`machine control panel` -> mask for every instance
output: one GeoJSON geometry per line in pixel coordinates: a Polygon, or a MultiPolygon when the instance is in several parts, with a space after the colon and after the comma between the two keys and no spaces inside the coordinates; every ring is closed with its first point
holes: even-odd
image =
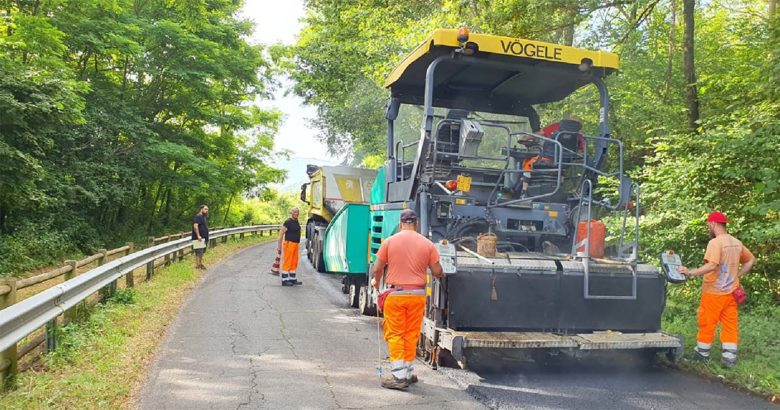
{"type": "Polygon", "coordinates": [[[682,264],[680,256],[671,250],[661,252],[660,258],[661,266],[668,281],[672,283],[683,283],[687,277],[677,270],[682,264]]]}
{"type": "Polygon", "coordinates": [[[452,274],[456,273],[457,269],[457,265],[456,261],[457,257],[455,246],[451,244],[446,241],[442,241],[435,244],[440,256],[440,263],[442,267],[445,274],[452,274]]]}

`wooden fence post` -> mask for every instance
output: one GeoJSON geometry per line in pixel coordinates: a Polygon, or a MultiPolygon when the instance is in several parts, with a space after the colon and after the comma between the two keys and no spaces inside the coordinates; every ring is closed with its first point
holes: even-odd
{"type": "MultiPolygon", "coordinates": [[[[150,280],[152,277],[154,273],[154,260],[152,260],[146,264],[146,280],[150,280]]],[[[154,245],[154,238],[155,237],[151,236],[148,239],[149,247],[153,247],[154,245]]]]}
{"type": "MultiPolygon", "coordinates": [[[[126,288],[130,288],[134,287],[134,280],[133,271],[132,271],[126,274],[126,288]]],[[[134,246],[133,242],[129,242],[125,244],[128,248],[125,254],[126,257],[128,255],[134,252],[134,246]]]]}
{"type": "MultiPolygon", "coordinates": [[[[63,275],[64,282],[71,279],[76,276],[77,270],[77,261],[73,260],[66,260],[65,264],[70,266],[71,270],[63,275]]],[[[72,322],[76,322],[78,312],[77,305],[66,311],[65,314],[66,323],[72,322]]]]}
{"type": "MultiPolygon", "coordinates": [[[[13,384],[14,378],[18,371],[17,358],[17,346],[15,343],[13,346],[4,351],[0,352],[0,386],[5,390],[13,384]]],[[[4,295],[0,295],[0,310],[1,310],[16,303],[17,285],[17,281],[14,277],[13,279],[0,279],[0,285],[8,286],[10,290],[4,295]]]]}

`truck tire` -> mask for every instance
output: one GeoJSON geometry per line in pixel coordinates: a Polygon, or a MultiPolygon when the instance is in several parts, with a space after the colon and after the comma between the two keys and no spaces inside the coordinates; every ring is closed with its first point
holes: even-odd
{"type": "Polygon", "coordinates": [[[315,231],[312,235],[312,237],[310,247],[309,257],[308,258],[315,270],[317,269],[316,265],[317,257],[317,250],[316,246],[317,234],[315,231]]]}
{"type": "Polygon", "coordinates": [[[312,229],[312,223],[308,223],[306,227],[305,247],[307,255],[307,258],[311,263],[312,259],[312,255],[311,257],[312,251],[311,245],[312,229]]]}
{"type": "Polygon", "coordinates": [[[326,271],[324,260],[323,249],[323,240],[319,234],[315,234],[314,241],[313,245],[315,250],[313,255],[314,259],[313,263],[314,267],[317,271],[321,273],[325,273],[326,271]]]}
{"type": "Polygon", "coordinates": [[[368,286],[361,286],[358,291],[359,295],[359,299],[358,308],[363,315],[370,316],[375,316],[377,312],[376,311],[376,306],[372,302],[369,292],[368,286]]]}
{"type": "Polygon", "coordinates": [[[355,308],[359,307],[360,299],[360,293],[362,286],[356,281],[351,279],[347,279],[348,289],[348,297],[349,305],[355,308]]]}

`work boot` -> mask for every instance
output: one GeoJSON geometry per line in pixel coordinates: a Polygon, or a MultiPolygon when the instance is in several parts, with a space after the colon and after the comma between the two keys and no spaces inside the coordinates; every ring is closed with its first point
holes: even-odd
{"type": "Polygon", "coordinates": [[[404,361],[404,366],[406,369],[406,373],[405,377],[408,384],[418,383],[418,377],[414,374],[414,366],[413,362],[404,361]]]}
{"type": "Polygon", "coordinates": [[[406,379],[402,379],[398,378],[391,374],[386,374],[388,375],[383,376],[381,380],[381,386],[385,388],[392,389],[401,390],[405,389],[410,385],[406,379]]]}
{"type": "Polygon", "coordinates": [[[721,366],[724,368],[729,369],[733,368],[736,364],[737,363],[737,359],[736,358],[730,359],[724,357],[724,358],[721,359],[721,366]]]}
{"type": "Polygon", "coordinates": [[[721,363],[722,367],[729,369],[733,368],[737,362],[737,349],[726,348],[724,347],[722,352],[721,363]]]}
{"type": "Polygon", "coordinates": [[[709,349],[706,350],[696,347],[693,354],[692,359],[694,361],[700,362],[709,360],[709,349]]]}

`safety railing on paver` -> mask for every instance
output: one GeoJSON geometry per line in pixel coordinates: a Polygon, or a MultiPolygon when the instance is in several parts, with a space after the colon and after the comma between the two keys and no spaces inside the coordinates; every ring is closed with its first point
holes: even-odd
{"type": "MultiPolygon", "coordinates": [[[[146,266],[146,280],[151,279],[157,266],[166,265],[184,257],[185,252],[191,252],[192,244],[189,233],[181,233],[158,238],[150,237],[148,248],[133,253],[133,243],[113,250],[100,249],[99,253],[78,261],[66,261],[65,267],[24,279],[0,279],[0,309],[0,376],[3,380],[17,371],[17,360],[47,341],[47,352],[56,347],[55,330],[57,317],[64,314],[66,322],[75,318],[75,307],[98,291],[108,297],[116,288],[116,280],[126,275],[126,287],[134,286],[133,274],[136,269],[146,266]],[[17,291],[57,278],[64,275],[65,282],[46,289],[26,299],[16,302],[17,291]],[[46,331],[17,350],[18,343],[45,325],[46,331]],[[76,276],[77,269],[95,262],[100,266],[76,276]],[[109,256],[123,254],[124,256],[108,261],[109,256]]],[[[218,238],[227,243],[228,238],[238,235],[241,239],[246,234],[258,234],[279,232],[280,225],[257,225],[214,230],[209,237],[210,247],[216,246],[218,238]]]]}

